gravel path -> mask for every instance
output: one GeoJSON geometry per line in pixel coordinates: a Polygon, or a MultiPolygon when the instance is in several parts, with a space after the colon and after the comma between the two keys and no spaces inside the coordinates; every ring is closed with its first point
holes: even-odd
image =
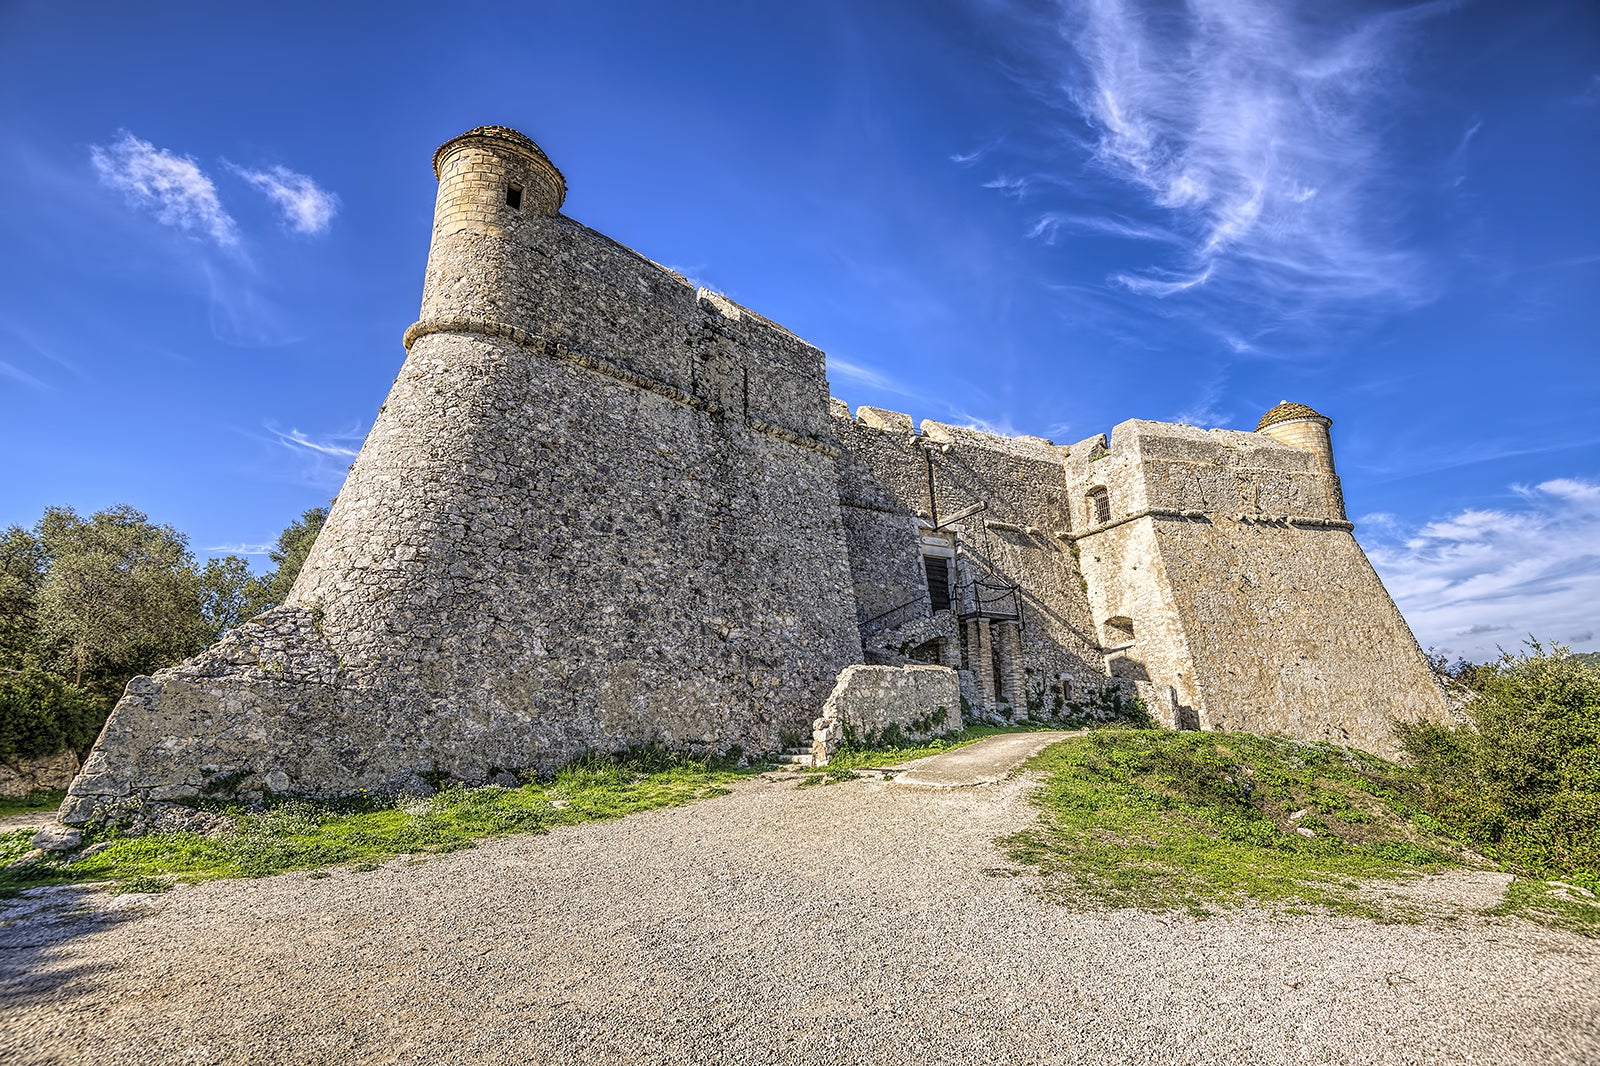
{"type": "Polygon", "coordinates": [[[300,874],[178,888],[157,897],[109,897],[70,889],[0,910],[0,1062],[14,1063],[454,1063],[458,1062],[865,1063],[1600,1063],[1600,945],[1505,918],[1382,925],[1346,918],[1277,916],[1255,911],[1201,921],[1123,911],[1076,913],[1041,899],[1031,878],[1008,868],[992,840],[1028,821],[1023,780],[974,789],[919,789],[868,779],[797,791],[791,779],[745,781],[730,796],[608,823],[485,842],[472,851],[315,878],[300,874]]]}
{"type": "Polygon", "coordinates": [[[948,752],[910,761],[902,766],[892,779],[898,784],[925,787],[947,788],[998,784],[1030,758],[1056,742],[1069,738],[1086,735],[1086,730],[1071,731],[1041,731],[993,736],[948,752]]]}

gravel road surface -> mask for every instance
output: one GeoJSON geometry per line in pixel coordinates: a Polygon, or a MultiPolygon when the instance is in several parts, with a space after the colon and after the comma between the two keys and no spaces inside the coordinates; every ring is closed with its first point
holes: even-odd
{"type": "Polygon", "coordinates": [[[1009,867],[992,841],[1029,821],[1025,779],[970,789],[922,789],[871,779],[808,789],[771,777],[742,782],[732,795],[613,822],[496,840],[450,856],[395,860],[378,868],[179,887],[162,895],[113,897],[74,888],[0,906],[0,1062],[13,1063],[1049,1063],[1600,1063],[1600,945],[1515,920],[1468,917],[1406,925],[1250,911],[1204,920],[1121,911],[1075,912],[1041,898],[1033,878],[1009,867]]]}

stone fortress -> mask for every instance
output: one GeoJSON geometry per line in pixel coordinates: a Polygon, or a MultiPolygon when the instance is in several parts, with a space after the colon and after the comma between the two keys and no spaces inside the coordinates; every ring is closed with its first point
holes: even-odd
{"type": "Polygon", "coordinates": [[[552,768],[580,755],[657,744],[691,752],[764,754],[812,743],[820,759],[847,728],[939,732],[968,718],[1052,717],[1138,698],[1165,727],[1263,731],[1392,753],[1391,720],[1442,716],[1445,703],[1411,634],[1350,532],[1325,417],[1303,405],[1280,403],[1249,433],[1134,420],[1070,447],[1033,437],[1002,437],[830,399],[822,352],[778,326],[560,214],[566,181],[535,143],[509,128],[488,126],[447,141],[432,159],[439,187],[420,318],[403,335],[407,357],[286,603],[240,626],[198,657],[130,683],[62,807],[67,823],[173,802],[399,791],[420,778],[484,782],[508,771],[552,768]]]}

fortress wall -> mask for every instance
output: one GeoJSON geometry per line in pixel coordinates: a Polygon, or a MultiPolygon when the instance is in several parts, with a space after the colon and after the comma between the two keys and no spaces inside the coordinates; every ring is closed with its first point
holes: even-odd
{"type": "Polygon", "coordinates": [[[1174,691],[1180,716],[1204,728],[1244,729],[1343,742],[1392,756],[1389,718],[1439,715],[1444,705],[1414,639],[1344,522],[1338,482],[1316,455],[1265,436],[1133,420],[1115,427],[1107,450],[1103,437],[1069,449],[1066,473],[1079,499],[1077,545],[1088,582],[1096,621],[1110,644],[1122,619],[1132,623],[1133,648],[1110,656],[1112,673],[1149,679],[1174,691]],[[1090,512],[1086,493],[1097,486],[1109,491],[1111,521],[1099,524],[1090,512]]]}
{"type": "Polygon", "coordinates": [[[833,432],[842,449],[838,461],[838,488],[859,622],[894,627],[930,611],[929,596],[918,541],[916,512],[926,512],[926,490],[918,497],[911,489],[922,470],[921,454],[906,443],[915,430],[907,415],[887,429],[874,427],[875,409],[862,408],[861,421],[852,418],[848,407],[835,400],[833,410],[833,432]]]}
{"type": "Polygon", "coordinates": [[[569,218],[533,216],[508,218],[502,235],[459,233],[437,242],[430,261],[421,323],[482,319],[503,324],[582,356],[592,356],[696,398],[713,407],[815,438],[827,434],[824,354],[777,325],[719,295],[695,289],[680,276],[569,218]],[[490,290],[483,277],[495,279],[490,290]]]}
{"type": "MultiPolygon", "coordinates": [[[[1060,701],[1098,694],[1105,676],[1094,643],[1089,609],[1065,541],[1055,534],[1068,528],[1067,500],[1058,449],[1040,438],[1006,438],[927,420],[920,429],[933,450],[934,495],[940,519],[982,502],[988,509],[950,525],[957,547],[955,584],[966,585],[981,576],[1019,585],[1022,620],[1019,643],[1018,710],[1056,709],[1060,701]]],[[[863,406],[852,421],[841,404],[835,407],[835,432],[844,452],[840,462],[840,490],[846,516],[858,602],[883,605],[863,618],[908,601],[918,602],[906,617],[926,610],[927,594],[915,517],[929,518],[928,469],[923,449],[913,442],[914,425],[908,416],[863,406]]],[[[974,607],[970,590],[954,604],[959,613],[974,607]]],[[[969,659],[981,649],[968,647],[969,659]]]]}
{"type": "Polygon", "coordinates": [[[441,189],[420,321],[406,332],[408,357],[279,618],[240,637],[271,651],[270,673],[255,652],[216,649],[131,686],[68,807],[81,821],[97,803],[193,798],[220,780],[233,795],[346,793],[360,787],[388,791],[427,771],[480,781],[499,769],[550,768],[580,753],[658,742],[692,750],[775,751],[782,731],[803,736],[843,667],[862,658],[838,499],[822,354],[785,331],[567,219],[541,214],[559,203],[526,150],[485,150],[476,142],[442,152],[441,189]],[[511,180],[526,182],[523,211],[498,200],[511,180]]]}
{"type": "Polygon", "coordinates": [[[1199,714],[1200,700],[1195,672],[1189,654],[1184,625],[1165,572],[1165,561],[1158,547],[1155,522],[1144,520],[1124,523],[1076,542],[1078,564],[1085,578],[1087,597],[1108,672],[1113,676],[1151,684],[1170,691],[1170,700],[1147,699],[1152,714],[1165,726],[1205,725],[1199,714]]]}
{"type": "Polygon", "coordinates": [[[583,752],[661,742],[683,750],[768,752],[804,733],[843,668],[863,659],[862,623],[890,659],[920,646],[968,657],[959,683],[985,710],[1044,711],[1135,684],[1174,721],[1325,737],[1389,751],[1388,715],[1442,713],[1443,703],[1404,624],[1347,530],[1324,417],[1297,404],[1274,408],[1271,436],[1133,421],[1071,448],[957,427],[828,402],[822,353],[778,326],[559,214],[565,181],[535,144],[511,130],[485,126],[446,143],[434,157],[440,184],[420,320],[405,332],[406,360],[285,606],[252,620],[197,657],[129,685],[62,809],[69,822],[173,800],[392,791],[434,772],[478,782],[504,769],[551,768],[583,752]],[[955,611],[931,617],[923,554],[954,553],[955,611]],[[981,579],[1018,587],[1017,595],[980,616],[972,587],[981,579]],[[870,633],[872,616],[905,604],[891,632],[870,633]],[[935,531],[931,525],[977,503],[986,508],[935,531]],[[1293,431],[1309,418],[1322,436],[1293,431]]]}
{"type": "Polygon", "coordinates": [[[1392,758],[1398,753],[1389,725],[1391,719],[1443,719],[1445,702],[1411,633],[1353,537],[1341,529],[1307,529],[1220,519],[1207,523],[1164,521],[1156,524],[1157,546],[1185,632],[1208,727],[1280,734],[1349,745],[1392,758]]]}
{"type": "Polygon", "coordinates": [[[73,793],[73,816],[87,819],[96,803],[197,798],[218,780],[232,793],[332,794],[394,790],[416,774],[437,771],[478,782],[503,769],[550,768],[580,753],[658,743],[693,750],[776,750],[781,729],[803,735],[844,666],[861,659],[831,457],[503,339],[437,334],[419,338],[289,600],[300,629],[262,635],[254,622],[228,639],[272,646],[275,665],[216,649],[131,687],[73,793]]]}
{"type": "Polygon", "coordinates": [[[1110,454],[1103,460],[1078,466],[1071,475],[1086,491],[1091,482],[1109,485],[1115,509],[1127,514],[1144,507],[1235,514],[1291,515],[1336,520],[1344,519],[1337,480],[1324,470],[1314,453],[1281,443],[1263,434],[1226,430],[1203,430],[1189,426],[1130,419],[1114,428],[1110,441],[1110,454]]]}

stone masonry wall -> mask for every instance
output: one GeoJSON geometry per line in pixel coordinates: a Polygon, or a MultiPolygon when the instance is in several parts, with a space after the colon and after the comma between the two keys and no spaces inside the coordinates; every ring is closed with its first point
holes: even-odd
{"type": "Polygon", "coordinates": [[[843,667],[862,658],[838,499],[822,354],[770,323],[565,218],[507,206],[501,175],[535,186],[520,154],[469,148],[446,155],[421,320],[407,332],[408,357],[283,610],[253,623],[194,660],[131,685],[74,789],[66,814],[81,821],[97,803],[136,804],[232,794],[334,795],[362,787],[392,791],[419,773],[481,781],[500,769],[549,768],[583,752],[657,743],[696,751],[776,751],[782,732],[803,733],[843,667]],[[253,648],[271,646],[271,669],[253,648]]]}
{"type": "Polygon", "coordinates": [[[1351,535],[1337,479],[1315,453],[1263,435],[1134,421],[1116,426],[1109,443],[1097,437],[1067,450],[1067,476],[1081,502],[1075,542],[1113,674],[1171,689],[1177,725],[1274,733],[1347,744],[1392,757],[1396,752],[1389,724],[1392,719],[1440,718],[1444,702],[1404,621],[1351,535]],[[1096,521],[1089,494],[1102,487],[1109,493],[1110,521],[1096,521]]]}
{"type": "Polygon", "coordinates": [[[864,744],[875,743],[894,733],[907,742],[916,742],[962,729],[959,687],[955,670],[935,665],[882,666],[854,665],[842,672],[820,715],[813,724],[812,765],[823,766],[847,739],[864,744]]]}
{"type": "MultiPolygon", "coordinates": [[[[840,485],[857,600],[867,619],[898,604],[908,604],[897,625],[929,607],[919,537],[928,534],[935,508],[941,522],[979,503],[986,508],[945,528],[955,547],[956,614],[975,609],[975,579],[1019,585],[1020,625],[996,626],[990,639],[1014,640],[1015,675],[1009,681],[1016,700],[1005,709],[1019,716],[1030,711],[1047,715],[1100,692],[1105,680],[1086,597],[1063,535],[1070,526],[1069,503],[1058,448],[1039,438],[1006,438],[925,420],[918,432],[909,416],[863,406],[852,420],[846,407],[834,404],[835,435],[841,444],[840,485]],[[928,499],[928,456],[932,457],[934,501],[928,499]]],[[[990,696],[982,675],[992,651],[975,630],[967,634],[969,669],[961,671],[969,706],[980,705],[990,696]]]]}

